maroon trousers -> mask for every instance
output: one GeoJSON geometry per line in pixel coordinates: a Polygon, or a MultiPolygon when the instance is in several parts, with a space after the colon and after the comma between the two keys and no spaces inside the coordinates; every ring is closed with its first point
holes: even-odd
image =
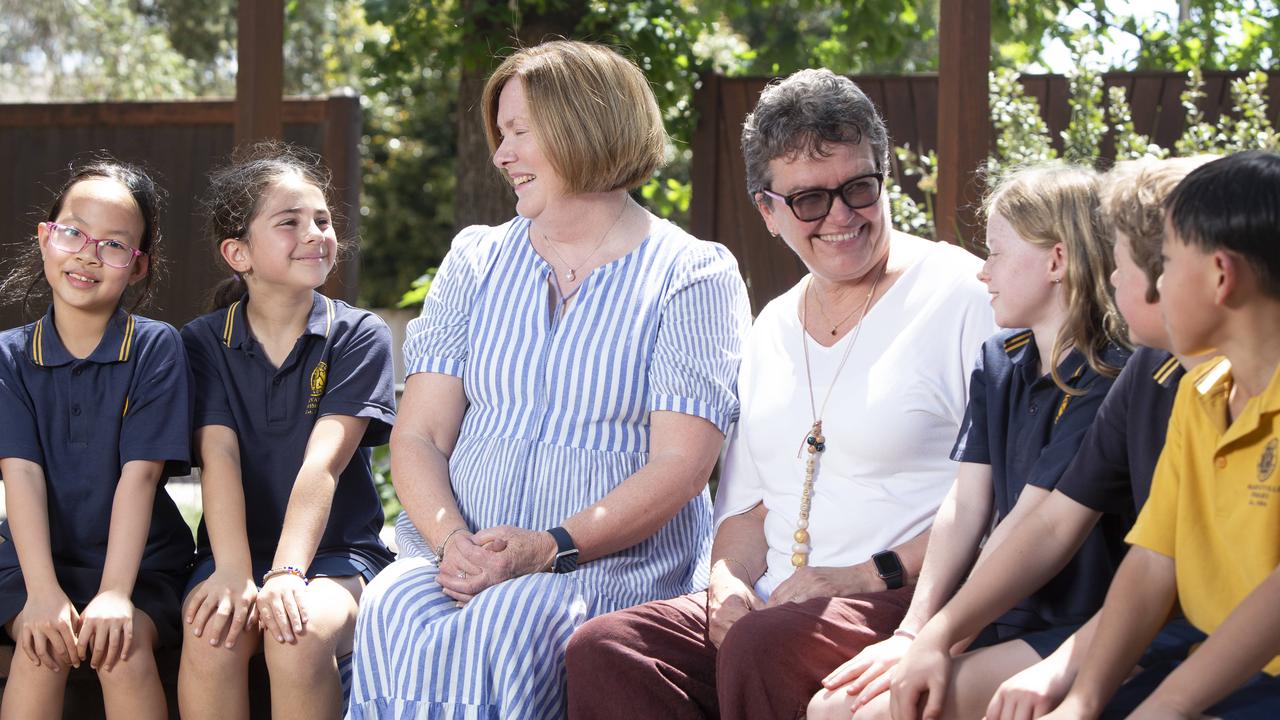
{"type": "Polygon", "coordinates": [[[567,655],[569,717],[573,720],[614,720],[618,718],[772,720],[803,717],[808,703],[828,673],[868,645],[888,637],[904,617],[911,598],[911,588],[840,598],[823,598],[750,612],[732,626],[719,649],[709,643],[705,592],[650,603],[595,618],[579,628],[570,639],[567,655]]]}

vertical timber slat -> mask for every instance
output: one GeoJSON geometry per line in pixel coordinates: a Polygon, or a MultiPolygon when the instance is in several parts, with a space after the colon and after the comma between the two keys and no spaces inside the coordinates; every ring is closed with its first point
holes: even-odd
{"type": "Polygon", "coordinates": [[[939,25],[938,150],[939,177],[935,220],[939,240],[965,245],[965,230],[971,232],[978,224],[975,210],[981,191],[975,170],[984,162],[989,153],[991,138],[988,101],[989,90],[991,1],[941,0],[939,25]]]}
{"type": "Polygon", "coordinates": [[[719,144],[716,139],[720,128],[720,88],[721,78],[718,74],[706,73],[700,79],[699,86],[694,95],[694,105],[698,120],[691,146],[697,149],[696,162],[691,163],[692,198],[690,204],[691,233],[696,237],[704,239],[714,239],[718,231],[715,198],[717,184],[720,180],[719,144]]]}
{"type": "Polygon", "coordinates": [[[235,141],[237,146],[260,139],[279,138],[283,136],[283,53],[284,9],[283,0],[239,0],[237,14],[237,62],[235,141]]]}
{"type": "MultiPolygon", "coordinates": [[[[350,153],[349,148],[359,147],[362,131],[362,115],[359,98],[352,90],[335,92],[326,102],[326,119],[324,124],[323,157],[332,174],[334,201],[340,206],[336,209],[345,227],[338,228],[346,237],[359,238],[361,178],[361,159],[359,153],[350,153]]],[[[359,271],[358,253],[342,259],[323,287],[322,292],[327,296],[345,300],[353,304],[357,301],[359,271]]]]}

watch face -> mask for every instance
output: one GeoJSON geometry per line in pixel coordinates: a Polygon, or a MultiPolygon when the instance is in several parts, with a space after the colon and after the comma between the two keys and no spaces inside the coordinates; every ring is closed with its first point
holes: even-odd
{"type": "Polygon", "coordinates": [[[887,577],[901,574],[902,569],[901,563],[895,553],[890,552],[876,553],[872,558],[878,574],[882,577],[887,577]]]}

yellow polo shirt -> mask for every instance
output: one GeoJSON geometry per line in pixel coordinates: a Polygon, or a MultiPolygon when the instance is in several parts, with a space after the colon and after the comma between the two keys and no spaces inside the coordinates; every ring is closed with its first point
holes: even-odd
{"type": "MultiPolygon", "coordinates": [[[[1262,394],[1250,400],[1238,418],[1228,426],[1228,398],[1232,383],[1231,366],[1225,358],[1216,358],[1188,372],[1181,382],[1169,422],[1167,440],[1155,472],[1150,496],[1126,540],[1175,559],[1178,598],[1189,621],[1206,634],[1215,630],[1244,598],[1280,566],[1280,374],[1278,370],[1262,394]]],[[[1263,669],[1270,675],[1280,675],[1280,656],[1275,657],[1263,669]]]]}

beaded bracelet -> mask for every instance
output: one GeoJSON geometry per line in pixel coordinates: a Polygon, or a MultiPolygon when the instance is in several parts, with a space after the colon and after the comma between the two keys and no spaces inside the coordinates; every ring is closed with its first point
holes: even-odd
{"type": "Polygon", "coordinates": [[[270,570],[263,575],[262,582],[263,587],[272,578],[283,575],[292,575],[301,579],[305,585],[309,585],[309,581],[301,568],[289,565],[284,565],[270,570]]]}

